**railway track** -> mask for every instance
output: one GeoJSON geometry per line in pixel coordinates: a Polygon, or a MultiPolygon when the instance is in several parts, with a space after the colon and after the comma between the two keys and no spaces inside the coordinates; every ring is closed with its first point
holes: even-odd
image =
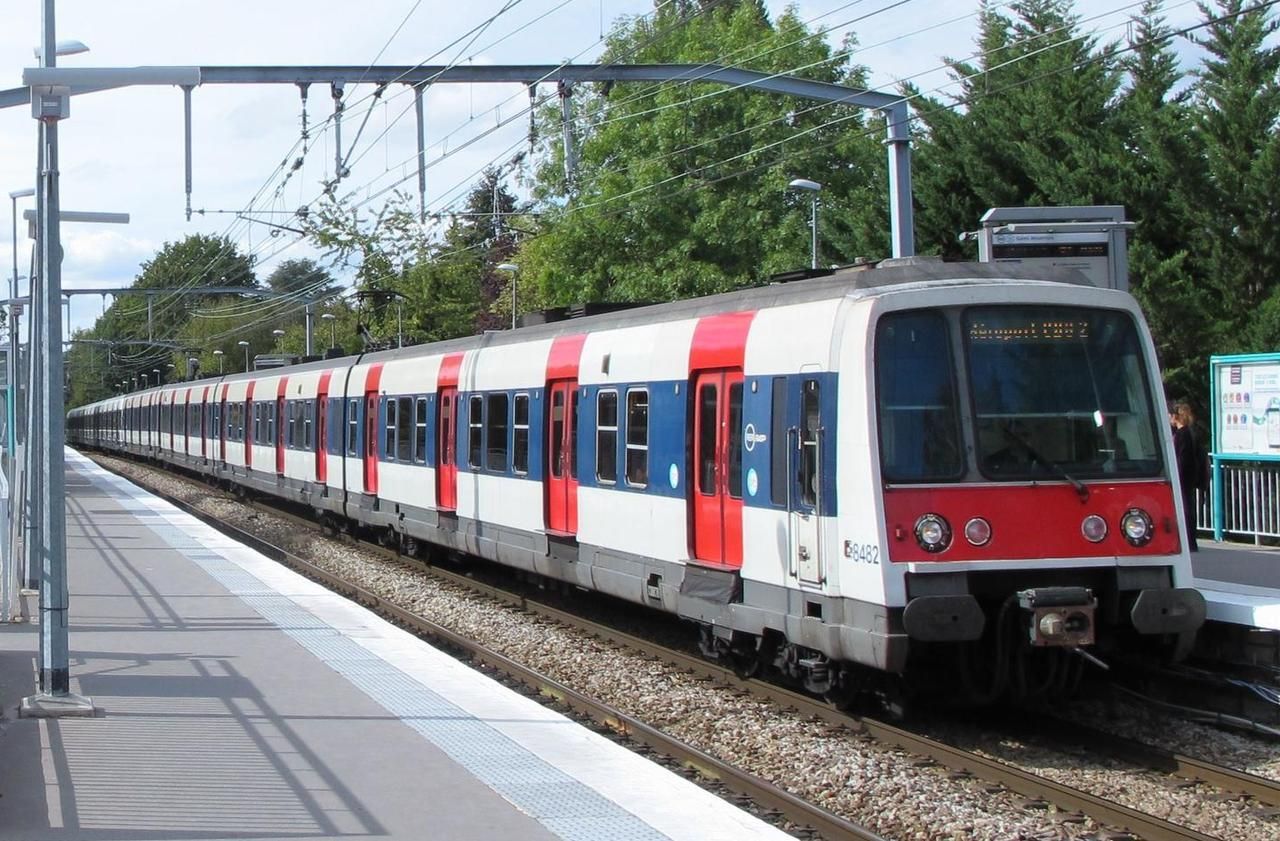
{"type": "MultiPolygon", "coordinates": [[[[1052,804],[1065,812],[1086,815],[1105,826],[1120,828],[1148,841],[1210,841],[1211,836],[1010,765],[873,718],[851,716],[816,699],[757,679],[744,679],[716,663],[635,636],[506,589],[439,567],[406,558],[393,549],[359,540],[362,547],[383,553],[389,558],[514,607],[578,629],[610,643],[670,664],[704,679],[763,698],[817,721],[867,734],[881,744],[919,756],[924,760],[1005,788],[1034,803],[1052,804]]],[[[880,838],[867,829],[816,806],[623,713],[363,589],[246,530],[208,514],[144,481],[147,489],[200,520],[420,634],[434,640],[560,704],[750,800],[799,827],[808,827],[830,841],[880,838]]],[[[1059,734],[1110,756],[1190,780],[1200,781],[1272,806],[1280,806],[1280,783],[1064,722],[1047,724],[1059,734]]],[[[319,532],[320,525],[289,510],[251,499],[246,504],[319,532]]]]}

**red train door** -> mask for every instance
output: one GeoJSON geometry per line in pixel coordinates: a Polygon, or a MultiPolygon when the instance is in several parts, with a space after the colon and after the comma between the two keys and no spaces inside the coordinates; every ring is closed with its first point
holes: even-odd
{"type": "Polygon", "coordinates": [[[278,475],[283,476],[285,469],[285,448],[286,402],[285,398],[287,387],[288,377],[280,377],[277,386],[277,397],[275,407],[274,432],[274,440],[276,471],[278,475]]]}
{"type": "Polygon", "coordinates": [[[560,380],[548,384],[547,465],[547,502],[546,517],[548,530],[568,534],[577,534],[577,460],[576,456],[578,391],[576,380],[560,380]]]}
{"type": "Polygon", "coordinates": [[[378,394],[376,390],[366,390],[365,401],[365,438],[364,471],[364,493],[376,494],[378,489],[378,442],[379,438],[378,421],[378,394]]]}
{"type": "Polygon", "coordinates": [[[209,390],[206,385],[202,393],[200,412],[201,456],[207,463],[208,453],[208,416],[209,412],[208,397],[209,390]]]}
{"type": "Polygon", "coordinates": [[[440,509],[455,510],[457,505],[456,433],[457,429],[457,389],[451,386],[439,389],[438,396],[439,404],[437,438],[437,504],[440,509]]]}
{"type": "Polygon", "coordinates": [[[226,433],[229,420],[227,412],[227,404],[226,397],[229,386],[224,385],[220,404],[218,428],[218,435],[220,447],[220,459],[225,465],[226,459],[226,433]]]}
{"type": "Polygon", "coordinates": [[[256,419],[253,412],[253,398],[255,382],[251,381],[248,385],[244,409],[244,427],[243,441],[246,467],[252,468],[252,448],[254,441],[254,423],[256,419]]]}
{"type": "Polygon", "coordinates": [[[693,456],[693,554],[697,560],[733,567],[742,565],[742,473],[741,468],[743,375],[740,369],[697,372],[694,379],[693,456]]]}
{"type": "Polygon", "coordinates": [[[321,376],[318,388],[318,394],[316,428],[315,472],[316,482],[327,483],[328,433],[328,392],[332,372],[326,371],[321,376]]]}
{"type": "Polygon", "coordinates": [[[316,427],[315,477],[317,482],[323,483],[327,482],[327,439],[328,425],[327,421],[328,407],[328,396],[323,394],[319,397],[318,406],[318,415],[316,427]]]}

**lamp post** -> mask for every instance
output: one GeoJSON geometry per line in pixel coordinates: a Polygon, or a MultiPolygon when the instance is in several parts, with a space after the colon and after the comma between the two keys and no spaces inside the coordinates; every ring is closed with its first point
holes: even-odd
{"type": "Polygon", "coordinates": [[[512,319],[511,326],[513,330],[517,327],[517,281],[516,274],[519,268],[517,264],[509,263],[500,263],[495,267],[499,270],[510,274],[511,290],[512,319]]]}
{"type": "Polygon", "coordinates": [[[277,348],[278,352],[283,352],[283,338],[286,332],[282,329],[273,329],[272,334],[277,338],[277,348]]]}
{"type": "Polygon", "coordinates": [[[336,315],[333,313],[323,313],[321,316],[322,320],[328,321],[331,329],[331,340],[330,349],[336,348],[336,327],[335,329],[336,315]]]}
{"type": "Polygon", "coordinates": [[[245,372],[249,372],[249,342],[245,340],[240,340],[237,344],[244,350],[245,366],[244,368],[245,372]]]}
{"type": "Polygon", "coordinates": [[[220,349],[215,349],[212,354],[218,359],[219,367],[219,373],[224,374],[224,352],[220,349]]]}
{"type": "Polygon", "coordinates": [[[158,368],[154,368],[153,372],[155,375],[155,382],[156,386],[162,385],[161,370],[158,368]]]}
{"type": "Polygon", "coordinates": [[[820,183],[806,179],[794,179],[788,185],[788,189],[796,191],[802,191],[811,193],[811,268],[816,270],[818,266],[818,236],[817,215],[819,196],[822,187],[820,183]]]}
{"type": "Polygon", "coordinates": [[[144,372],[140,374],[141,386],[143,390],[147,389],[148,385],[148,374],[144,372]]]}

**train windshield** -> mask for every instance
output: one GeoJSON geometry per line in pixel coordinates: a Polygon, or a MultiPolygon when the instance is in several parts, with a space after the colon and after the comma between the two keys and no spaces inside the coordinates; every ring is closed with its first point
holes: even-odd
{"type": "Polygon", "coordinates": [[[987,479],[1116,478],[1158,475],[1161,466],[1159,428],[1151,399],[1139,336],[1133,320],[1124,312],[1049,306],[994,306],[969,308],[962,315],[966,368],[971,389],[977,468],[987,479]]]}
{"type": "Polygon", "coordinates": [[[877,327],[876,371],[880,421],[879,430],[884,477],[887,481],[914,482],[958,478],[964,470],[949,326],[944,314],[936,311],[909,311],[884,315],[877,327]]]}

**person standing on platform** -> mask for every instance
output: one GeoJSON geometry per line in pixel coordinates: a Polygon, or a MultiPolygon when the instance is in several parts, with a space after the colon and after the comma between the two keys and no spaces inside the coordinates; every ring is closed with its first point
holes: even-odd
{"type": "Polygon", "coordinates": [[[1191,552],[1198,551],[1196,534],[1197,490],[1207,490],[1207,460],[1195,422],[1195,415],[1188,402],[1179,400],[1170,416],[1173,424],[1174,449],[1177,463],[1179,484],[1183,500],[1186,518],[1185,527],[1188,547],[1191,552]]]}

